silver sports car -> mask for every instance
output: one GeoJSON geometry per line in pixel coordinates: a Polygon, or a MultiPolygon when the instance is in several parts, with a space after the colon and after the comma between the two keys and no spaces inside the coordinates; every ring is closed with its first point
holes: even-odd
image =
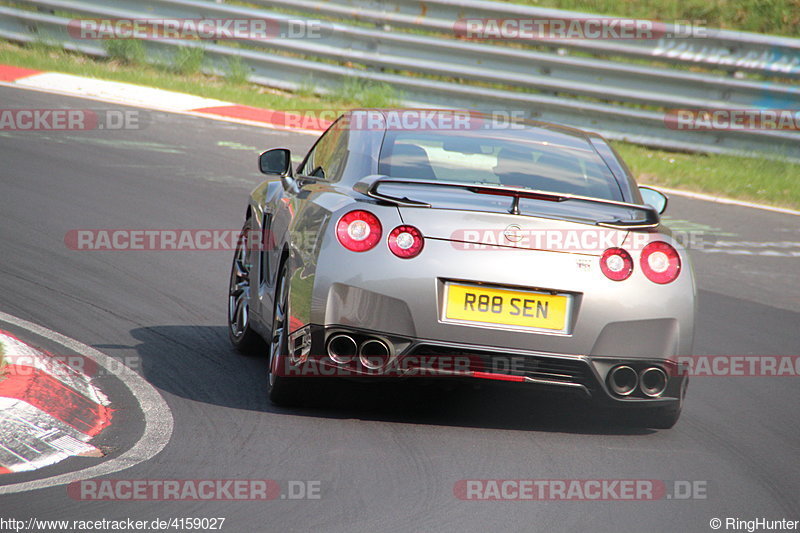
{"type": "Polygon", "coordinates": [[[509,120],[458,111],[419,112],[413,121],[406,110],[355,110],[342,115],[317,141],[296,169],[292,169],[290,150],[275,148],[260,155],[260,170],[271,177],[252,191],[229,279],[229,336],[239,351],[269,351],[268,393],[273,402],[287,405],[301,398],[317,377],[445,377],[507,381],[572,392],[598,403],[606,412],[630,414],[647,427],[672,428],[680,414],[689,378],[675,361],[692,351],[696,290],[688,254],[659,221],[668,199],[656,190],[637,186],[623,161],[603,138],[596,134],[545,123],[509,120]]]}

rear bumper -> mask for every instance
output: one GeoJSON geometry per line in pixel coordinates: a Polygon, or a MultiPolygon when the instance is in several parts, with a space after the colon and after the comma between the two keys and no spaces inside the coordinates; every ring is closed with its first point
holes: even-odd
{"type": "Polygon", "coordinates": [[[415,377],[431,378],[478,379],[520,383],[544,389],[572,393],[587,399],[614,407],[671,407],[679,404],[685,392],[688,381],[687,371],[669,359],[614,357],[551,353],[405,337],[346,326],[307,325],[291,333],[289,341],[290,356],[281,369],[282,375],[300,377],[411,379],[415,377]],[[665,391],[656,397],[648,397],[638,388],[625,397],[612,392],[608,384],[609,371],[619,365],[628,365],[638,372],[651,367],[661,368],[668,377],[665,391]],[[365,365],[357,352],[350,357],[338,357],[338,363],[329,354],[329,341],[340,334],[352,338],[359,347],[370,340],[383,342],[389,349],[378,365],[372,360],[365,365]]]}
{"type": "Polygon", "coordinates": [[[638,268],[625,282],[611,281],[600,272],[599,258],[576,254],[529,250],[511,250],[491,254],[455,249],[451,242],[428,239],[425,244],[424,257],[401,261],[381,246],[357,256],[337,243],[324,242],[313,276],[304,268],[301,276],[295,276],[290,292],[292,313],[304,324],[343,325],[415,339],[445,342],[456,340],[467,345],[538,351],[544,353],[636,358],[669,358],[692,353],[695,306],[694,282],[688,260],[681,276],[673,283],[662,285],[650,282],[638,268]],[[570,300],[565,330],[527,331],[514,326],[462,322],[445,318],[448,288],[452,284],[469,285],[563,295],[570,300]]]}

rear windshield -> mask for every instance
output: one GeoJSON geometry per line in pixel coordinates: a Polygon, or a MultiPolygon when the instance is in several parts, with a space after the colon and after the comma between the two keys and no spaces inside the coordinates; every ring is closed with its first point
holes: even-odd
{"type": "Polygon", "coordinates": [[[387,131],[381,151],[378,172],[391,177],[417,179],[426,179],[520,187],[621,201],[623,197],[615,178],[601,158],[584,139],[550,132],[543,135],[537,130],[527,128],[523,130],[447,132],[387,131]]]}

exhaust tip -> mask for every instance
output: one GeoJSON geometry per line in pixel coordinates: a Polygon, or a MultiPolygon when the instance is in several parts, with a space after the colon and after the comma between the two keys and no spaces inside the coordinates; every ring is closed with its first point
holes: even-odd
{"type": "Polygon", "coordinates": [[[607,379],[609,388],[616,394],[620,396],[627,396],[631,394],[635,391],[639,381],[639,377],[636,372],[632,367],[625,365],[615,366],[610,372],[607,379]]]}
{"type": "Polygon", "coordinates": [[[327,354],[331,360],[338,364],[345,364],[351,362],[358,352],[358,348],[356,342],[351,336],[344,334],[337,334],[329,338],[327,345],[327,354]]]}
{"type": "Polygon", "coordinates": [[[381,368],[386,365],[390,357],[391,353],[389,346],[383,341],[376,339],[370,339],[363,342],[360,346],[358,352],[359,360],[364,367],[370,370],[376,370],[381,368]]]}
{"type": "Polygon", "coordinates": [[[661,368],[655,367],[650,367],[644,370],[643,370],[639,378],[639,387],[643,394],[652,398],[661,396],[666,389],[668,380],[666,373],[661,368]]]}

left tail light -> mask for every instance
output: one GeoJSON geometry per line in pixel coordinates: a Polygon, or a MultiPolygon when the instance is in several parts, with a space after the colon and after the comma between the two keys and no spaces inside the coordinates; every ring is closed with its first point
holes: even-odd
{"type": "Polygon", "coordinates": [[[655,283],[662,284],[666,284],[675,280],[679,275],[681,268],[681,259],[676,249],[666,242],[660,241],[656,241],[648,244],[643,248],[640,259],[640,265],[646,277],[655,283]]]}
{"type": "Polygon", "coordinates": [[[349,250],[356,252],[365,252],[375,247],[380,240],[382,235],[382,227],[378,218],[373,214],[367,211],[361,210],[355,210],[347,213],[340,218],[336,227],[336,234],[339,241],[343,246],[349,250]]]}
{"type": "Polygon", "coordinates": [[[601,270],[606,277],[614,281],[622,281],[627,279],[633,273],[633,261],[629,253],[625,250],[621,248],[610,248],[605,251],[600,259],[600,264],[601,270]]]}

